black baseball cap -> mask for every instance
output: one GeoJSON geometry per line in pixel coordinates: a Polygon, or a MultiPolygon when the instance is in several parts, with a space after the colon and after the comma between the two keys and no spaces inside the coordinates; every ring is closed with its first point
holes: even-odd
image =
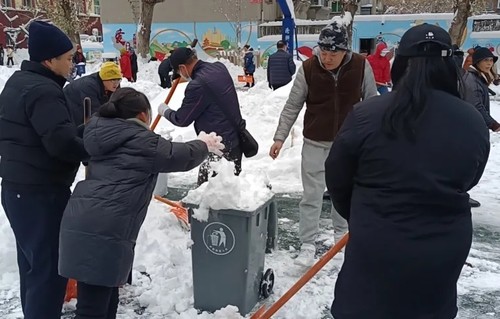
{"type": "Polygon", "coordinates": [[[418,25],[411,28],[404,33],[402,37],[397,51],[397,55],[408,57],[426,57],[424,56],[433,57],[451,57],[453,53],[452,45],[450,36],[447,31],[438,26],[425,23],[418,25]],[[421,44],[434,43],[438,45],[438,47],[429,48],[429,47],[421,44]]]}
{"type": "Polygon", "coordinates": [[[193,56],[196,54],[196,51],[188,47],[182,47],[180,48],[176,48],[172,54],[170,56],[170,63],[175,73],[177,73],[179,65],[184,64],[193,56]]]}

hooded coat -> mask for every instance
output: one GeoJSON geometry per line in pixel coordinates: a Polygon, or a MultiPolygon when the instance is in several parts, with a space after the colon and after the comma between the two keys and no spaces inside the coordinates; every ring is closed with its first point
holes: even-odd
{"type": "Polygon", "coordinates": [[[112,287],[117,287],[126,283],[133,263],[136,240],[151,200],[158,173],[185,171],[195,168],[208,156],[208,149],[204,142],[197,140],[186,143],[173,143],[150,131],[147,126],[135,119],[126,120],[105,118],[94,116],[87,125],[84,135],[85,146],[91,157],[88,168],[89,172],[87,179],[78,183],[68,203],[62,220],[60,233],[59,270],[60,275],[93,285],[112,287]]]}
{"type": "Polygon", "coordinates": [[[387,49],[387,45],[382,42],[376,46],[376,50],[373,54],[368,56],[367,58],[372,68],[374,75],[376,83],[386,84],[391,82],[390,68],[390,64],[389,59],[385,56],[380,55],[384,49],[387,49]]]}

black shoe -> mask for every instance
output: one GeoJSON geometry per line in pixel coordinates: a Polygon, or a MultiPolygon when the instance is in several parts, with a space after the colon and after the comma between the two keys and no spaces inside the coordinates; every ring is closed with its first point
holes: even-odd
{"type": "Polygon", "coordinates": [[[330,196],[328,192],[326,190],[323,195],[323,200],[330,200],[330,196]]]}
{"type": "Polygon", "coordinates": [[[469,198],[469,203],[470,207],[477,208],[475,207],[480,207],[481,204],[477,201],[471,198],[469,198]]]}

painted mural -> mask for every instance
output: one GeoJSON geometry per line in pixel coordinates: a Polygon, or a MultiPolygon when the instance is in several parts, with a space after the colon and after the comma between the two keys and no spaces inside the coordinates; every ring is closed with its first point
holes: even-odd
{"type": "MultiPolygon", "coordinates": [[[[157,23],[153,25],[149,47],[151,56],[161,60],[165,58],[174,48],[187,46],[195,37],[199,40],[196,49],[201,50],[210,56],[231,58],[238,54],[238,49],[246,44],[252,46],[259,57],[258,63],[263,67],[267,67],[267,58],[276,51],[276,41],[282,38],[280,34],[268,35],[264,38],[259,39],[257,29],[268,27],[276,29],[276,22],[258,26],[256,22],[243,22],[240,40],[237,39],[233,24],[226,22],[200,23],[191,22],[189,23],[157,23]]],[[[369,55],[378,42],[384,41],[393,51],[397,47],[402,36],[410,27],[424,23],[434,24],[447,30],[451,24],[452,14],[422,14],[418,15],[388,15],[356,16],[353,29],[353,51],[369,55]]],[[[462,40],[461,48],[465,50],[478,45],[487,47],[496,54],[500,56],[500,15],[485,15],[469,17],[466,34],[462,40]]],[[[105,24],[103,28],[104,52],[119,52],[136,46],[135,34],[137,27],[133,24],[105,24]]],[[[316,44],[315,34],[299,34],[297,45],[301,58],[306,58],[312,55],[312,49],[316,44]]],[[[318,27],[309,21],[305,26],[309,26],[317,33],[318,27]]],[[[325,21],[316,21],[320,24],[325,24],[325,21]]]]}
{"type": "MultiPolygon", "coordinates": [[[[193,23],[157,23],[153,25],[151,34],[149,50],[152,57],[162,60],[174,49],[178,47],[184,47],[188,45],[196,38],[198,39],[197,50],[202,50],[207,54],[214,57],[221,56],[226,56],[237,53],[239,48],[247,44],[251,46],[256,50],[261,50],[257,38],[257,22],[243,22],[241,25],[242,30],[240,39],[238,41],[232,24],[227,22],[205,23],[193,23]]],[[[104,51],[118,51],[123,50],[127,44],[135,48],[135,32],[137,27],[133,24],[107,24],[103,26],[104,44],[104,51]]]]}

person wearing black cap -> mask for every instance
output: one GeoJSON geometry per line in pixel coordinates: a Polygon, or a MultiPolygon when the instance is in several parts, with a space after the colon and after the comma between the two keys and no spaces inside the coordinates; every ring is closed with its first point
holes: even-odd
{"type": "Polygon", "coordinates": [[[15,235],[20,279],[20,298],[25,319],[52,319],[60,317],[65,293],[66,279],[58,275],[59,228],[63,212],[71,193],[70,189],[81,161],[87,158],[82,139],[77,136],[77,129],[71,118],[62,88],[70,74],[72,69],[73,45],[69,38],[54,25],[34,20],[29,27],[28,51],[31,60],[22,62],[20,71],[15,72],[8,80],[0,96],[0,175],[2,179],[1,199],[2,205],[15,235]]]}
{"type": "MultiPolygon", "coordinates": [[[[194,123],[194,127],[197,134],[201,132],[214,132],[223,138],[222,142],[225,146],[223,157],[229,161],[234,162],[236,176],[241,172],[242,152],[239,139],[239,131],[245,128],[246,124],[241,115],[239,103],[233,80],[225,65],[219,62],[209,63],[197,59],[195,50],[188,47],[182,47],[174,50],[170,57],[170,62],[174,73],[181,77],[188,82],[182,104],[176,112],[163,103],[159,105],[158,112],[173,124],[184,128],[194,123]]],[[[198,176],[198,186],[208,180],[208,174],[212,169],[209,163],[220,160],[220,155],[210,154],[208,160],[201,164],[198,176]]]]}
{"type": "Polygon", "coordinates": [[[460,75],[455,64],[450,36],[445,30],[435,25],[423,24],[411,28],[402,36],[391,70],[394,87],[392,92],[358,103],[347,117],[335,140],[325,165],[327,186],[337,211],[348,220],[350,235],[345,251],[345,259],[335,284],[335,298],[330,311],[335,319],[381,319],[394,318],[417,319],[428,318],[451,319],[457,316],[457,281],[470,250],[472,239],[472,223],[468,191],[481,179],[489,154],[489,133],[479,112],[462,99],[460,75]]]}
{"type": "MultiPolygon", "coordinates": [[[[171,81],[171,77],[170,72],[172,71],[172,67],[170,61],[170,56],[164,59],[160,64],[158,68],[158,74],[160,78],[160,86],[163,88],[169,88],[172,86],[171,81]]],[[[170,50],[170,55],[172,54],[174,50],[170,50]]]]}
{"type": "MultiPolygon", "coordinates": [[[[471,64],[463,74],[463,78],[466,89],[465,100],[474,105],[481,114],[487,127],[494,132],[500,132],[500,124],[491,116],[490,109],[490,92],[489,85],[495,82],[497,73],[492,71],[498,58],[487,48],[483,47],[475,47],[473,51],[471,64]]],[[[471,207],[480,207],[480,202],[471,198],[469,200],[471,207]]]]}
{"type": "MultiPolygon", "coordinates": [[[[324,162],[331,147],[332,143],[346,116],[357,102],[377,95],[377,90],[372,69],[364,57],[349,50],[347,38],[347,27],[336,21],[323,28],[319,36],[318,47],[314,48],[314,55],[299,67],[288,99],[281,113],[278,125],[269,154],[273,159],[277,158],[305,102],[306,108],[303,134],[304,138],[301,162],[301,176],[304,191],[299,206],[300,217],[299,224],[299,235],[301,242],[300,253],[294,262],[298,265],[308,267],[313,264],[316,250],[315,242],[317,237],[325,187],[324,162]]],[[[347,230],[347,222],[332,208],[332,217],[335,241],[339,240],[347,230]]]]}
{"type": "Polygon", "coordinates": [[[496,63],[498,59],[488,48],[482,47],[476,47],[472,56],[472,64],[468,69],[463,78],[466,86],[467,91],[465,97],[467,101],[474,105],[481,114],[488,128],[493,131],[498,132],[500,131],[500,124],[490,115],[490,103],[488,87],[495,79],[492,70],[494,63],[496,63]]]}
{"type": "Polygon", "coordinates": [[[281,40],[277,42],[277,51],[269,56],[267,66],[267,80],[271,89],[275,90],[279,88],[288,84],[291,80],[296,71],[296,66],[293,60],[293,56],[287,52],[287,43],[281,40]]]}

